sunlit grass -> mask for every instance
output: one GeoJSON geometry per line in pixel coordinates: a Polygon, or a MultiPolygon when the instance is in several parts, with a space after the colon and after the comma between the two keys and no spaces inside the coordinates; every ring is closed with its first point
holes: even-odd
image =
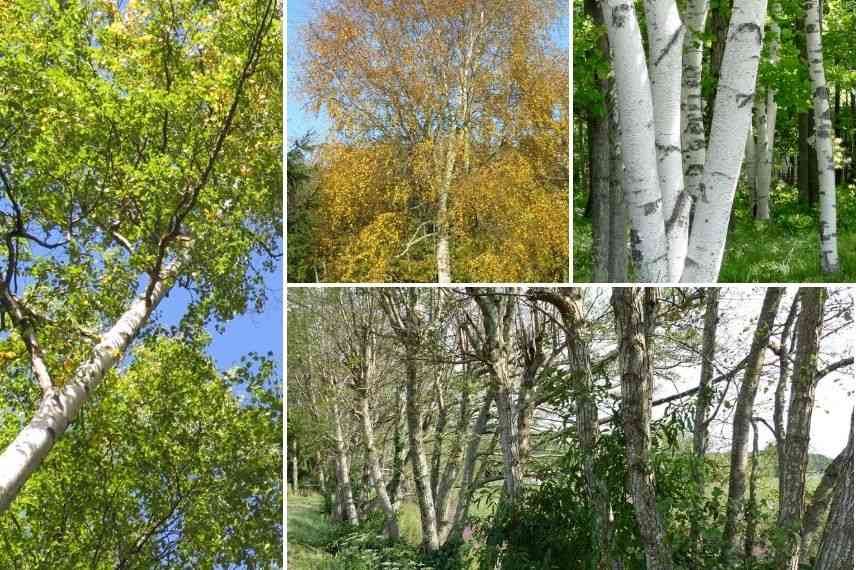
{"type": "MultiPolygon", "coordinates": [[[[799,203],[796,189],[781,184],[772,195],[772,219],[768,222],[755,221],[751,217],[745,193],[739,193],[735,205],[735,216],[727,241],[725,254],[719,278],[720,283],[744,282],[755,283],[852,282],[856,281],[856,186],[840,187],[838,191],[838,246],[841,270],[834,274],[821,273],[819,235],[817,211],[799,203]]],[[[591,220],[582,217],[585,196],[576,196],[578,202],[574,210],[573,276],[574,282],[592,282],[592,233],[591,220]]]]}

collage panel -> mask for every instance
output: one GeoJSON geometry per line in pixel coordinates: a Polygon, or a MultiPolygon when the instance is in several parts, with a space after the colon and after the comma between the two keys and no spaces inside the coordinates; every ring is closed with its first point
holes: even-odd
{"type": "Polygon", "coordinates": [[[418,287],[378,288],[289,288],[287,303],[288,462],[287,547],[288,568],[578,569],[591,568],[663,569],[780,568],[846,569],[853,568],[853,289],[845,287],[478,287],[458,288],[418,287]]]}
{"type": "Polygon", "coordinates": [[[856,171],[852,163],[856,150],[856,94],[852,5],[846,0],[792,2],[748,0],[631,2],[627,0],[573,0],[573,281],[597,283],[856,283],[856,171]]]}
{"type": "Polygon", "coordinates": [[[282,450],[284,438],[283,325],[283,13],[277,0],[13,0],[0,2],[0,566],[3,570],[268,569],[284,567],[282,450]]]}
{"type": "Polygon", "coordinates": [[[559,0],[465,0],[380,2],[363,0],[291,1],[288,10],[287,57],[288,275],[289,282],[384,283],[554,283],[570,281],[569,240],[569,18],[567,1],[559,0]]]}

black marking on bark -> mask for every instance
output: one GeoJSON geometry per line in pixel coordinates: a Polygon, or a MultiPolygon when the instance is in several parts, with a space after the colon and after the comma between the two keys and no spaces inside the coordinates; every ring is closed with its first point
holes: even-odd
{"type": "Polygon", "coordinates": [[[821,98],[824,100],[828,100],[828,90],[826,86],[818,86],[814,91],[814,98],[821,98]]]}
{"type": "Polygon", "coordinates": [[[685,25],[681,24],[672,36],[669,41],[664,47],[655,61],[654,65],[657,66],[660,62],[677,43],[681,36],[685,25]]]}
{"type": "Polygon", "coordinates": [[[45,429],[50,436],[52,441],[56,441],[57,436],[56,432],[53,427],[49,426],[45,428],[45,429]]]}
{"type": "Polygon", "coordinates": [[[706,185],[701,181],[698,186],[699,192],[699,200],[706,203],[710,203],[707,195],[707,190],[706,185]]]}
{"type": "Polygon", "coordinates": [[[665,155],[659,159],[662,160],[666,157],[664,156],[675,152],[681,152],[681,148],[677,146],[673,145],[667,145],[655,144],[658,153],[665,155]]]}
{"type": "Polygon", "coordinates": [[[685,227],[688,221],[685,215],[682,220],[682,214],[688,213],[691,203],[691,198],[687,191],[683,190],[679,194],[677,199],[671,216],[666,223],[666,229],[667,233],[676,227],[685,227]]]}
{"type": "Polygon", "coordinates": [[[638,246],[642,243],[637,230],[632,229],[631,228],[630,233],[631,257],[633,259],[634,263],[638,265],[642,260],[642,253],[638,246]]]}
{"type": "Polygon", "coordinates": [[[688,256],[685,259],[685,268],[689,267],[693,267],[694,268],[699,266],[699,263],[697,262],[692,258],[688,256]]]}
{"type": "Polygon", "coordinates": [[[656,212],[660,209],[660,205],[663,199],[659,198],[655,200],[644,204],[643,203],[644,214],[649,215],[656,212]]]}
{"type": "Polygon", "coordinates": [[[763,32],[759,25],[753,22],[745,22],[739,25],[738,24],[735,34],[746,32],[753,32],[756,36],[756,42],[761,45],[763,37],[763,32]]]}
{"type": "Polygon", "coordinates": [[[738,107],[742,108],[752,103],[754,99],[754,92],[746,94],[744,93],[737,93],[735,96],[738,107]]]}
{"type": "Polygon", "coordinates": [[[699,175],[703,174],[703,164],[689,164],[685,170],[685,175],[699,175]]]}
{"type": "MultiPolygon", "coordinates": [[[[806,24],[805,29],[806,29],[806,33],[809,34],[817,32],[818,27],[814,24],[812,23],[810,24],[806,24]]],[[[808,6],[813,3],[806,2],[807,7],[808,6]]]]}
{"type": "Polygon", "coordinates": [[[616,27],[623,27],[627,19],[630,8],[629,4],[621,4],[612,8],[612,24],[616,27]]]}
{"type": "MultiPolygon", "coordinates": [[[[695,151],[704,149],[705,145],[704,140],[700,139],[692,140],[688,145],[688,149],[695,151]]],[[[703,134],[703,125],[689,125],[689,129],[691,133],[696,134],[703,134]]]]}
{"type": "Polygon", "coordinates": [[[734,177],[726,173],[719,171],[712,171],[711,174],[712,175],[723,177],[729,180],[733,180],[735,178],[734,177]]]}

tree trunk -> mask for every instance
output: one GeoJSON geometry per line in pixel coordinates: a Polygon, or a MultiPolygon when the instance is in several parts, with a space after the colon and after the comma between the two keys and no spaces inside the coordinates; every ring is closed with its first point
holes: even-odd
{"type": "Polygon", "coordinates": [[[609,145],[608,118],[602,115],[593,115],[589,120],[592,143],[591,155],[592,173],[592,191],[593,208],[592,212],[593,244],[593,282],[607,282],[609,278],[608,273],[609,267],[610,221],[609,145]]]}
{"type": "Polygon", "coordinates": [[[448,202],[453,178],[456,159],[457,147],[455,140],[456,133],[447,135],[444,167],[438,191],[438,202],[436,222],[437,232],[436,260],[438,276],[438,283],[451,283],[450,238],[448,202]]]}
{"type": "Polygon", "coordinates": [[[631,256],[637,271],[637,280],[644,282],[658,282],[668,279],[667,247],[663,203],[660,189],[655,142],[654,106],[648,72],[645,62],[642,39],[633,3],[628,0],[605,0],[601,4],[613,53],[613,68],[616,84],[624,173],[625,196],[631,225],[630,236],[631,256]]]}
{"type": "Polygon", "coordinates": [[[848,446],[828,465],[819,484],[815,490],[810,503],[803,518],[801,533],[801,541],[800,552],[805,556],[810,556],[813,534],[819,529],[827,514],[834,490],[844,474],[844,469],[852,469],[852,449],[848,446]]]}
{"type": "MultiPolygon", "coordinates": [[[[776,90],[767,86],[764,108],[765,127],[757,152],[758,165],[757,170],[756,186],[759,203],[758,219],[768,220],[770,215],[769,207],[772,179],[773,154],[775,149],[775,137],[777,113],[777,104],[775,100],[776,90]]],[[[771,63],[778,66],[779,60],[779,50],[780,28],[775,18],[770,19],[770,29],[769,54],[771,63]]],[[[778,15],[781,11],[781,5],[776,1],[771,8],[772,15],[778,15]]],[[[759,138],[762,133],[758,132],[759,138]]]]}
{"type": "Polygon", "coordinates": [[[0,514],[6,511],[31,475],[42,463],[56,442],[60,438],[101,383],[110,369],[119,362],[127,349],[169,290],[179,270],[178,265],[173,265],[164,272],[165,276],[149,285],[150,298],[146,299],[144,295],[136,299],[94,347],[91,356],[78,366],[71,380],[61,387],[55,387],[45,394],[32,418],[0,455],[0,514]]]}
{"type": "Polygon", "coordinates": [[[748,561],[752,558],[754,549],[757,529],[758,510],[757,491],[758,467],[758,429],[757,422],[752,421],[753,439],[753,443],[751,459],[751,473],[749,487],[749,497],[746,512],[746,531],[744,545],[744,559],[748,561]]]}
{"type": "Polygon", "coordinates": [[[690,0],[687,5],[686,14],[687,32],[684,37],[683,74],[683,97],[686,117],[683,135],[684,163],[684,184],[686,190],[694,200],[700,196],[700,185],[705,163],[706,145],[705,128],[701,88],[703,56],[703,42],[701,37],[704,32],[708,9],[708,0],[690,0]]]}
{"type": "MultiPolygon", "coordinates": [[[[777,475],[779,484],[781,488],[781,475],[784,470],[784,445],[786,436],[785,419],[785,396],[788,382],[790,378],[791,356],[793,349],[792,335],[793,327],[799,308],[799,295],[795,295],[790,307],[789,312],[780,337],[779,368],[779,377],[774,397],[774,408],[773,419],[776,442],[777,464],[777,475]]],[[[779,494],[779,510],[781,510],[781,494],[779,494]]]]}
{"type": "Polygon", "coordinates": [[[355,526],[359,523],[350,477],[350,458],[345,444],[341,421],[341,414],[338,406],[334,401],[333,408],[334,434],[336,454],[335,459],[337,486],[337,494],[339,506],[343,521],[355,526]]]}
{"type": "Polygon", "coordinates": [[[780,475],[781,508],[778,519],[778,525],[785,533],[786,538],[777,554],[777,567],[783,570],[798,570],[800,558],[800,546],[799,533],[804,511],[805,478],[808,459],[808,450],[811,419],[815,396],[816,357],[818,353],[826,293],[825,288],[800,288],[801,312],[797,321],[797,343],[785,445],[784,471],[780,475]]]}
{"type": "Polygon", "coordinates": [[[850,570],[854,564],[854,543],[853,539],[854,519],[854,480],[853,457],[853,420],[851,416],[850,436],[847,447],[847,454],[842,467],[843,475],[836,486],[831,510],[826,523],[815,566],[815,570],[850,570]]]}
{"type": "Polygon", "coordinates": [[[805,21],[806,43],[812,92],[815,128],[815,148],[817,155],[820,214],[821,268],[824,273],[835,273],[839,271],[839,263],[837,247],[837,226],[836,203],[835,170],[832,145],[834,134],[830,110],[828,90],[823,63],[820,4],[818,0],[806,0],[805,5],[806,14],[805,21]]]}
{"type": "Polygon", "coordinates": [[[770,176],[771,168],[768,162],[769,158],[769,148],[767,114],[767,96],[756,97],[755,129],[754,129],[756,141],[755,152],[754,180],[755,198],[754,219],[765,221],[770,219],[769,197],[770,189],[770,176]]]}
{"type": "Polygon", "coordinates": [[[391,540],[399,540],[400,532],[396,513],[388,494],[378,454],[375,445],[373,422],[368,394],[367,382],[364,378],[356,388],[358,400],[358,409],[361,422],[366,454],[366,459],[369,478],[369,483],[374,490],[386,518],[385,526],[387,535],[391,540]]]}
{"type": "Polygon", "coordinates": [[[515,503],[521,491],[522,475],[522,467],[520,459],[520,443],[517,418],[518,411],[515,399],[516,385],[511,368],[510,328],[514,317],[514,301],[503,291],[497,291],[501,294],[489,294],[478,288],[469,288],[469,292],[473,295],[482,315],[484,332],[481,350],[484,360],[488,364],[492,383],[496,390],[496,399],[500,445],[502,452],[505,499],[511,503],[515,503]]]}
{"type": "MultiPolygon", "coordinates": [[[[711,287],[705,290],[705,313],[702,346],[702,359],[698,393],[694,412],[693,435],[693,452],[696,458],[693,476],[700,497],[704,492],[704,483],[702,464],[704,460],[708,444],[708,428],[709,424],[708,413],[713,396],[711,382],[713,378],[715,353],[716,349],[716,334],[719,317],[718,311],[721,288],[711,287]]],[[[700,533],[699,521],[693,521],[691,529],[693,544],[698,544],[700,533]]]]}
{"type": "MultiPolygon", "coordinates": [[[[751,213],[754,219],[757,209],[756,169],[757,164],[756,157],[755,128],[755,124],[750,124],[749,131],[745,144],[743,176],[746,184],[750,199],[751,213]]],[[[756,101],[753,107],[753,111],[757,108],[758,102],[756,101]]],[[[757,114],[753,113],[753,120],[757,114]]]]}
{"type": "Polygon", "coordinates": [[[652,391],[652,366],[648,349],[643,321],[642,290],[635,288],[613,288],[612,299],[621,360],[621,388],[623,417],[631,495],[646,556],[647,570],[669,570],[673,567],[670,547],[665,540],[665,531],[657,508],[652,466],[649,459],[652,391]]]}
{"type": "Polygon", "coordinates": [[[296,441],[293,440],[292,443],[291,461],[292,473],[292,490],[295,495],[299,493],[298,472],[298,463],[297,446],[296,441]]]}
{"type": "Polygon", "coordinates": [[[608,110],[609,144],[610,222],[609,269],[608,281],[612,283],[620,283],[627,282],[627,269],[628,265],[627,252],[627,208],[625,203],[623,182],[624,176],[624,168],[620,140],[620,131],[615,82],[610,78],[607,102],[608,110]]]}
{"type": "Polygon", "coordinates": [[[683,270],[687,248],[689,212],[691,201],[684,192],[681,141],[681,128],[682,50],[685,30],[675,0],[645,0],[645,9],[649,43],[649,63],[651,67],[651,84],[653,95],[656,155],[663,214],[666,232],[669,281],[678,281],[683,270]]]}
{"type": "Polygon", "coordinates": [[[681,279],[685,282],[717,282],[727,235],[727,230],[743,156],[744,147],[751,119],[751,111],[763,38],[763,28],[766,17],[766,0],[735,0],[723,57],[721,76],[718,84],[711,128],[710,140],[699,199],[696,204],[693,229],[690,238],[686,267],[681,279]]]}
{"type": "Polygon", "coordinates": [[[798,178],[799,195],[802,201],[806,204],[812,204],[810,176],[810,160],[811,148],[808,141],[810,135],[809,114],[805,112],[798,113],[798,134],[799,142],[798,165],[798,178]]]}
{"type": "Polygon", "coordinates": [[[732,439],[728,498],[723,540],[723,560],[726,565],[733,563],[739,544],[737,533],[738,522],[742,515],[746,485],[747,449],[749,432],[757,389],[767,347],[784,289],[780,287],[769,287],[766,292],[753,339],[743,380],[736,403],[732,431],[732,439]]]}
{"type": "Polygon", "coordinates": [[[417,366],[411,355],[408,354],[406,362],[407,386],[406,384],[407,419],[410,449],[410,454],[420,513],[422,532],[422,544],[430,553],[439,549],[439,541],[437,533],[437,520],[423,440],[422,417],[418,401],[419,387],[417,366]]]}

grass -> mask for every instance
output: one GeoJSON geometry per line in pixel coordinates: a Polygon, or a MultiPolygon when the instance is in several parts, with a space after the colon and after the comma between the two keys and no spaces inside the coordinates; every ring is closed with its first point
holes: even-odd
{"type": "MultiPolygon", "coordinates": [[[[838,188],[838,246],[841,270],[835,274],[822,274],[820,268],[818,217],[815,209],[810,209],[799,203],[796,189],[781,184],[772,194],[772,219],[766,223],[751,219],[746,193],[739,191],[735,204],[735,220],[728,236],[724,258],[719,278],[719,283],[832,282],[856,282],[856,185],[852,184],[838,188]]],[[[592,221],[583,217],[585,195],[577,195],[574,212],[573,277],[575,282],[592,282],[592,221]]]]}
{"type": "Polygon", "coordinates": [[[325,549],[331,537],[333,530],[332,524],[322,512],[323,500],[320,495],[301,496],[289,494],[287,505],[287,568],[294,570],[312,570],[328,568],[332,568],[333,558],[325,549]]]}

